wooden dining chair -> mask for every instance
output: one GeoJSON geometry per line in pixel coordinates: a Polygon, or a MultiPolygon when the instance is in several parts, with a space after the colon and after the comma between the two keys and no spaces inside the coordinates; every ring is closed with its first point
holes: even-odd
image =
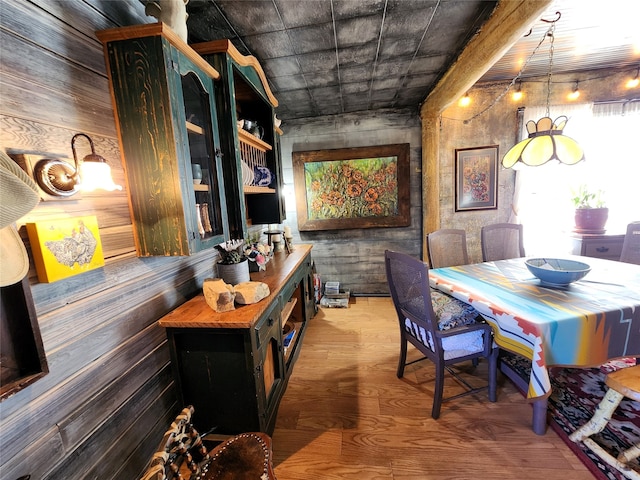
{"type": "Polygon", "coordinates": [[[640,265],[640,222],[633,222],[628,224],[626,233],[624,239],[620,259],[621,262],[636,264],[640,265]]]}
{"type": "Polygon", "coordinates": [[[481,245],[483,261],[494,261],[520,257],[524,257],[525,253],[523,239],[523,228],[522,224],[503,223],[498,223],[485,226],[481,228],[481,245]]]}
{"type": "Polygon", "coordinates": [[[469,264],[467,249],[466,232],[461,229],[441,229],[427,234],[428,258],[430,268],[438,268],[469,264]]]}
{"type": "Polygon", "coordinates": [[[431,418],[438,419],[443,402],[488,388],[490,402],[495,402],[497,393],[497,358],[498,350],[494,345],[492,329],[488,324],[482,322],[480,316],[472,307],[429,286],[428,266],[422,261],[403,253],[385,250],[385,266],[388,284],[399,322],[401,342],[397,376],[402,378],[406,366],[427,358],[435,364],[436,370],[434,397],[431,418]],[[489,361],[488,385],[475,389],[450,366],[475,359],[485,358],[489,361]],[[445,369],[467,389],[462,393],[443,399],[445,369]],[[407,363],[407,347],[410,342],[425,357],[407,363]]]}

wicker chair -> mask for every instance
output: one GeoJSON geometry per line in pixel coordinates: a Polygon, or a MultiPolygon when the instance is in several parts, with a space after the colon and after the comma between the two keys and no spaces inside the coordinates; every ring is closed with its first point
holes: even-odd
{"type": "Polygon", "coordinates": [[[487,262],[513,258],[524,257],[525,253],[523,241],[523,226],[520,224],[504,223],[500,223],[485,226],[481,228],[481,245],[483,261],[487,262]]]}
{"type": "Polygon", "coordinates": [[[428,266],[419,260],[405,254],[386,250],[385,255],[385,268],[392,299],[398,316],[401,339],[400,355],[397,371],[398,378],[403,377],[405,366],[427,358],[435,364],[436,369],[435,390],[431,416],[436,420],[440,414],[441,404],[445,401],[482,390],[488,387],[490,402],[496,402],[497,380],[497,359],[498,349],[494,345],[492,330],[488,324],[481,322],[476,311],[468,305],[429,287],[428,266]],[[486,357],[489,362],[489,385],[479,388],[473,388],[457,373],[449,366],[486,357]],[[445,369],[467,389],[466,392],[443,399],[445,369]],[[409,342],[426,357],[407,363],[407,346],[409,342]]]}
{"type": "Polygon", "coordinates": [[[633,222],[628,225],[622,248],[620,260],[622,262],[636,264],[640,265],[640,222],[633,222]]]}
{"type": "Polygon", "coordinates": [[[464,230],[460,229],[442,229],[427,234],[428,255],[430,268],[440,268],[459,265],[464,265],[469,263],[467,249],[466,234],[464,230]]]}

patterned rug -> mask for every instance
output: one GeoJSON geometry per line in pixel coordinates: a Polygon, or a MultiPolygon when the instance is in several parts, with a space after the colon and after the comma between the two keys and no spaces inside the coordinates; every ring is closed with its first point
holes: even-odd
{"type": "MultiPolygon", "coordinates": [[[[549,413],[552,421],[550,425],[582,461],[598,480],[625,480],[626,476],[604,462],[588,448],[581,443],[576,444],[567,437],[590,419],[607,390],[604,380],[607,373],[636,364],[634,359],[623,359],[609,362],[598,368],[585,369],[573,368],[553,368],[550,373],[553,392],[549,399],[549,413]]],[[[615,412],[611,420],[603,431],[590,437],[615,456],[620,452],[640,442],[640,403],[625,398],[615,412]]],[[[531,362],[522,357],[506,353],[501,359],[517,372],[519,376],[528,382],[531,362]]],[[[637,459],[630,464],[634,470],[640,471],[640,463],[637,459]]]]}

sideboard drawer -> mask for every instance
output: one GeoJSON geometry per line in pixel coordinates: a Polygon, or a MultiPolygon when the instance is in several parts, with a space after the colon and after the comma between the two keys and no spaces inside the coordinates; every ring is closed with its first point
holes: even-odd
{"type": "Polygon", "coordinates": [[[582,235],[574,237],[572,253],[577,255],[614,260],[619,260],[621,254],[624,235],[582,235]]]}
{"type": "Polygon", "coordinates": [[[619,259],[622,251],[622,243],[615,241],[602,241],[598,242],[588,242],[585,246],[585,256],[601,258],[612,258],[619,259]]]}

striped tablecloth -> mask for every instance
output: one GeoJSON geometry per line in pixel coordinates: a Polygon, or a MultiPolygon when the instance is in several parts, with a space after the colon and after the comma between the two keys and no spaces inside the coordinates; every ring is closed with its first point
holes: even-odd
{"type": "Polygon", "coordinates": [[[565,288],[549,288],[540,286],[540,282],[527,269],[522,258],[430,270],[430,285],[474,306],[494,328],[496,343],[501,347],[533,360],[527,398],[533,399],[548,396],[551,390],[548,368],[552,366],[597,366],[611,359],[627,356],[640,356],[640,266],[595,258],[566,256],[589,264],[593,268],[587,276],[565,288]]]}

